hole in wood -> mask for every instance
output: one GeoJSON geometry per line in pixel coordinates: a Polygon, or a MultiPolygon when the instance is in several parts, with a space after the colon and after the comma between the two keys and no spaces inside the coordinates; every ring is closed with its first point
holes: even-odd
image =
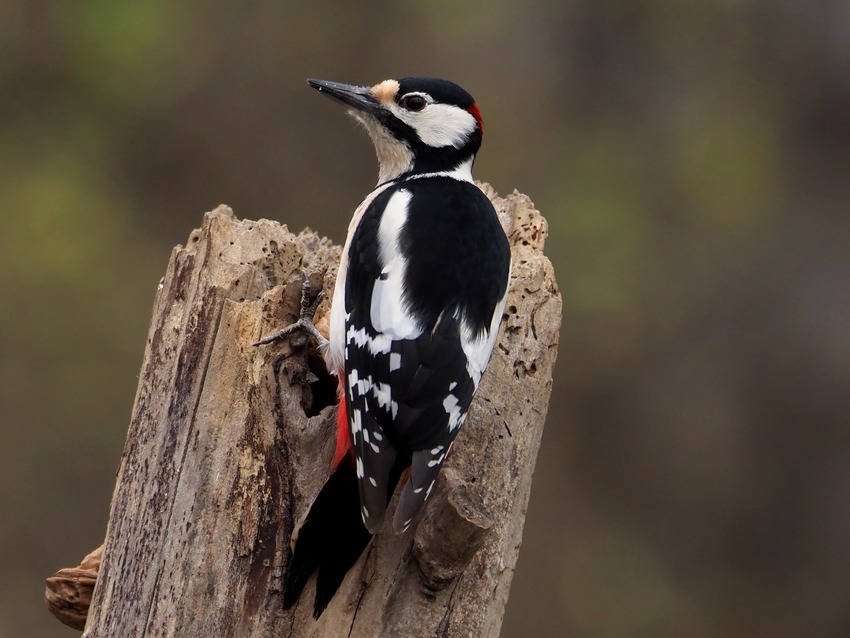
{"type": "Polygon", "coordinates": [[[328,373],[323,357],[315,349],[311,349],[308,355],[308,366],[314,380],[310,381],[302,404],[306,417],[312,417],[317,415],[328,406],[337,404],[337,379],[328,373]]]}

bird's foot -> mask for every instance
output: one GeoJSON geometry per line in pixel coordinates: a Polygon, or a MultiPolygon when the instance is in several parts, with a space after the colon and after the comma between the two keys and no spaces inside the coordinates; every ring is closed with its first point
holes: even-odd
{"type": "Polygon", "coordinates": [[[328,340],[314,325],[313,320],[316,310],[324,298],[324,292],[320,292],[311,302],[311,284],[306,272],[302,269],[302,285],[300,311],[299,319],[294,323],[262,338],[253,343],[253,347],[263,345],[287,338],[295,334],[300,333],[312,336],[316,341],[320,350],[324,350],[328,344],[328,340]]]}

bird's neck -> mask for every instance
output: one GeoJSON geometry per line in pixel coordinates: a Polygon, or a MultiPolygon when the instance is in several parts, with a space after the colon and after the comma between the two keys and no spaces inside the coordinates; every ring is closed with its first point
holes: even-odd
{"type": "Polygon", "coordinates": [[[385,170],[385,166],[383,163],[379,172],[378,184],[382,184],[396,180],[408,180],[426,177],[432,177],[437,176],[453,178],[462,181],[473,182],[472,172],[472,167],[475,158],[472,156],[455,165],[448,164],[444,166],[435,165],[431,165],[426,168],[417,167],[415,161],[405,169],[401,170],[385,170]]]}

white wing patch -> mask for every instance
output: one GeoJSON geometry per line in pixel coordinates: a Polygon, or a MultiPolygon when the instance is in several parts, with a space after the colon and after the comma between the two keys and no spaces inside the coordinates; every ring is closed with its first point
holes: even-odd
{"type": "MultiPolygon", "coordinates": [[[[443,401],[443,406],[448,416],[448,426],[451,432],[459,427],[462,422],[463,418],[458,399],[453,394],[449,393],[443,401]]],[[[434,454],[433,449],[431,454],[434,454]]]]}
{"type": "Polygon", "coordinates": [[[392,345],[392,339],[388,336],[384,334],[378,334],[373,337],[369,335],[365,328],[357,330],[353,325],[349,327],[347,334],[347,342],[356,344],[359,347],[368,347],[369,352],[373,355],[389,353],[392,345]]]}
{"type": "Polygon", "coordinates": [[[358,206],[348,226],[348,232],[341,259],[332,298],[330,317],[330,333],[329,337],[330,345],[324,356],[329,371],[334,374],[341,374],[344,368],[344,361],[348,354],[344,356],[345,332],[345,326],[350,319],[350,314],[345,313],[345,288],[349,258],[348,254],[352,239],[363,215],[375,199],[392,184],[384,184],[369,193],[358,206]]]}
{"type": "Polygon", "coordinates": [[[370,308],[370,320],[375,330],[386,340],[414,339],[421,335],[422,331],[415,320],[408,312],[403,303],[404,282],[407,263],[398,247],[399,236],[407,219],[408,208],[411,198],[410,192],[402,189],[391,196],[381,218],[378,235],[378,246],[382,267],[381,278],[374,282],[370,308]]]}
{"type": "Polygon", "coordinates": [[[379,253],[382,262],[386,267],[398,253],[398,239],[402,229],[407,220],[409,206],[412,196],[410,192],[404,189],[400,189],[390,197],[381,217],[378,233],[379,253]]]}
{"type": "Polygon", "coordinates": [[[461,347],[467,359],[466,370],[472,380],[476,391],[483,374],[489,362],[498,334],[507,295],[507,287],[505,293],[496,305],[489,329],[486,333],[480,336],[475,336],[474,331],[469,325],[465,318],[461,317],[461,347]]]}
{"type": "Polygon", "coordinates": [[[372,386],[372,391],[375,398],[378,402],[379,407],[387,409],[391,402],[391,389],[388,383],[379,383],[372,386]]]}
{"type": "Polygon", "coordinates": [[[362,414],[360,410],[355,408],[356,409],[352,409],[351,420],[351,428],[352,440],[355,440],[357,435],[362,432],[362,414]]]}
{"type": "MultiPolygon", "coordinates": [[[[376,383],[371,375],[361,378],[357,369],[353,369],[348,376],[348,385],[352,398],[364,397],[368,394],[372,395],[377,402],[378,407],[389,412],[394,419],[399,409],[398,403],[392,399],[392,393],[390,384],[380,382],[376,383]]],[[[369,443],[368,431],[362,429],[362,415],[360,409],[352,408],[352,436],[355,437],[362,430],[364,442],[369,443]]],[[[376,432],[372,432],[376,440],[380,441],[384,438],[376,432]]],[[[364,407],[368,410],[368,402],[364,407]]]]}

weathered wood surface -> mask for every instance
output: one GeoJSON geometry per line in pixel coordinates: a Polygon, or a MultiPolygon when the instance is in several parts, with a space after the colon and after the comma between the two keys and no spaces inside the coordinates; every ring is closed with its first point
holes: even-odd
{"type": "MultiPolygon", "coordinates": [[[[334,441],[333,382],[325,376],[315,354],[293,342],[252,348],[252,341],[297,317],[301,268],[308,272],[316,289],[332,290],[340,249],[308,230],[296,236],[274,221],[240,221],[224,205],[207,214],[186,245],[176,247],[158,290],[136,400],[114,492],[103,558],[84,635],[89,638],[180,636],[250,637],[289,636],[498,636],[519,549],[533,471],[549,399],[561,317],[561,301],[550,262],[542,253],[547,224],[524,195],[499,198],[485,185],[511,238],[513,261],[511,287],[497,349],[420,525],[397,537],[388,530],[377,535],[318,622],[312,619],[312,583],[294,610],[283,612],[281,586],[293,524],[319,491],[330,467],[334,441]]],[[[316,316],[328,313],[325,300],[316,316]]]]}

